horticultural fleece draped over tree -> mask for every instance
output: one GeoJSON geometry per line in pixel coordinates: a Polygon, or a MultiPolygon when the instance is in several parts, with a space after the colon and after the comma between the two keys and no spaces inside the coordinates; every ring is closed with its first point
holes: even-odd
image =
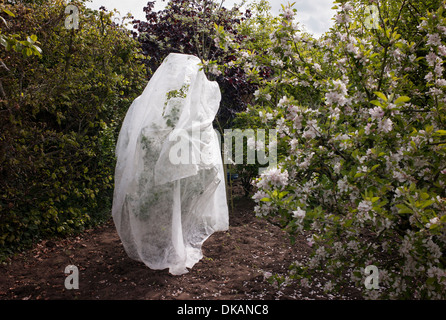
{"type": "Polygon", "coordinates": [[[208,80],[199,65],[200,59],[192,55],[178,54],[169,54],[150,80],[142,94],[130,106],[121,129],[116,149],[117,161],[115,173],[115,187],[112,214],[118,232],[127,253],[131,258],[143,262],[152,269],[162,269],[169,268],[170,273],[176,275],[183,274],[202,258],[201,244],[214,232],[228,230],[228,212],[219,140],[212,126],[213,121],[218,110],[221,96],[218,84],[208,80]]]}

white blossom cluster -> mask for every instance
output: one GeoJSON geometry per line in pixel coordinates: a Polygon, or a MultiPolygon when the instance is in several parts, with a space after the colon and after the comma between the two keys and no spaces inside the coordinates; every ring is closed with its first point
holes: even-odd
{"type": "MultiPolygon", "coordinates": [[[[281,139],[278,143],[286,149],[278,168],[265,172],[253,182],[256,192],[253,198],[256,202],[255,212],[258,216],[279,215],[289,220],[287,228],[292,234],[310,230],[313,235],[306,240],[315,251],[304,267],[310,271],[323,269],[333,274],[347,273],[350,280],[361,285],[364,281],[364,267],[375,263],[380,271],[380,290],[364,291],[364,296],[372,299],[382,297],[396,299],[402,297],[444,299],[446,290],[446,275],[443,255],[446,249],[446,222],[445,185],[446,177],[445,140],[446,82],[443,63],[446,58],[446,24],[440,13],[424,12],[415,33],[408,34],[406,39],[386,21],[386,29],[369,30],[356,21],[356,29],[352,27],[358,10],[352,1],[341,1],[335,19],[336,25],[326,37],[316,40],[299,31],[293,20],[296,12],[287,7],[283,13],[283,22],[269,38],[273,45],[266,50],[270,68],[280,71],[280,76],[264,80],[255,97],[262,103],[258,117],[263,124],[277,128],[281,139]],[[418,77],[419,85],[415,86],[411,77],[418,77]]],[[[337,290],[343,281],[343,277],[326,283],[326,291],[337,290]]],[[[255,55],[249,55],[249,62],[257,66],[266,61],[264,55],[255,62],[255,55]]],[[[403,13],[395,25],[406,23],[407,15],[403,13]]]]}

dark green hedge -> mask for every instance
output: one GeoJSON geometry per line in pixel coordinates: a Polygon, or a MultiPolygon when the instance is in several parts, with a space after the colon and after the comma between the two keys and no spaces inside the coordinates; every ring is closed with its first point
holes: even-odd
{"type": "Polygon", "coordinates": [[[113,187],[114,159],[114,147],[121,122],[131,102],[143,89],[146,82],[144,69],[136,44],[125,27],[113,23],[111,12],[88,10],[82,2],[76,3],[80,14],[79,29],[66,30],[64,23],[67,16],[64,5],[48,0],[33,4],[19,4],[4,6],[15,15],[1,14],[8,24],[1,32],[21,39],[35,34],[42,53],[40,57],[0,47],[0,56],[4,64],[0,69],[0,176],[0,258],[18,250],[25,248],[38,239],[74,233],[101,222],[110,217],[113,187]]]}

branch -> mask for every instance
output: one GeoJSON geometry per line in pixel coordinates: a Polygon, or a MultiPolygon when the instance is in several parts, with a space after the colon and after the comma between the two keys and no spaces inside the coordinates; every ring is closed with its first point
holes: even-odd
{"type": "Polygon", "coordinates": [[[3,87],[1,79],[0,80],[0,92],[2,96],[2,99],[6,100],[7,96],[6,98],[6,94],[3,87]]]}
{"type": "MultiPolygon", "coordinates": [[[[383,78],[385,70],[386,64],[387,66],[388,54],[388,50],[390,46],[390,39],[386,39],[389,41],[384,47],[385,51],[384,52],[384,59],[381,70],[381,74],[379,80],[377,91],[380,91],[383,83],[383,78]]],[[[406,2],[406,0],[404,0],[401,6],[397,17],[391,29],[391,31],[392,35],[394,31],[399,20],[401,16],[401,14],[406,2]]],[[[382,19],[380,7],[378,6],[380,17],[382,19]]],[[[385,24],[384,27],[385,29],[385,24]]]]}
{"type": "Polygon", "coordinates": [[[10,70],[4,63],[2,59],[0,59],[0,65],[5,68],[9,73],[10,71],[10,70]]]}

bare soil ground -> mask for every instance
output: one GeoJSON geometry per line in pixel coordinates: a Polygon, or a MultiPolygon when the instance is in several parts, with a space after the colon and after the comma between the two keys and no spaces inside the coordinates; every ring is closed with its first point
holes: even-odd
{"type": "Polygon", "coordinates": [[[215,233],[204,243],[203,250],[204,258],[191,269],[189,273],[181,276],[170,275],[166,270],[151,270],[142,263],[131,260],[124,251],[111,219],[106,224],[87,231],[79,236],[57,240],[44,240],[28,251],[14,256],[0,267],[0,300],[70,300],[74,299],[91,300],[140,300],[144,299],[179,300],[211,299],[226,300],[319,299],[362,299],[356,290],[351,288],[341,296],[326,295],[322,289],[323,283],[310,288],[301,286],[299,282],[293,282],[289,285],[279,287],[269,283],[265,277],[265,273],[286,274],[289,266],[293,261],[305,259],[309,251],[306,241],[302,239],[291,245],[286,233],[279,228],[262,219],[255,218],[252,201],[242,198],[235,201],[234,210],[230,215],[230,227],[228,231],[215,233]],[[79,271],[79,289],[66,290],[64,283],[66,277],[64,270],[67,265],[76,265],[79,271]]]}

